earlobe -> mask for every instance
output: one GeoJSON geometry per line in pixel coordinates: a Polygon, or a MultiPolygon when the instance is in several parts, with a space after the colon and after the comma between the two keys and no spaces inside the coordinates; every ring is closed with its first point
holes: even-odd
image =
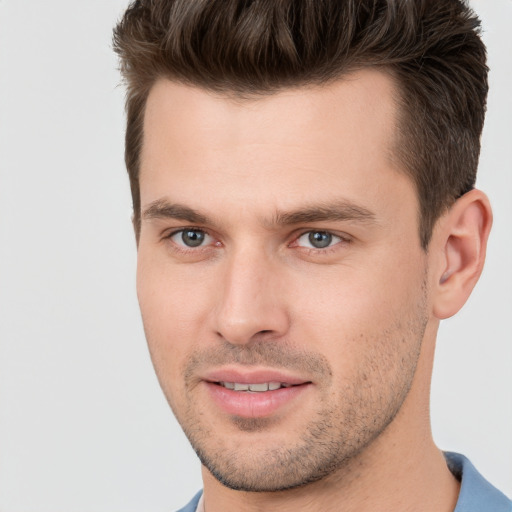
{"type": "Polygon", "coordinates": [[[480,276],[484,265],[487,242],[492,223],[492,211],[487,196],[482,192],[476,189],[467,193],[456,201],[450,209],[443,217],[439,229],[435,234],[436,238],[435,245],[440,257],[434,283],[435,290],[434,301],[434,315],[439,319],[447,318],[457,313],[467,300],[480,276]]]}

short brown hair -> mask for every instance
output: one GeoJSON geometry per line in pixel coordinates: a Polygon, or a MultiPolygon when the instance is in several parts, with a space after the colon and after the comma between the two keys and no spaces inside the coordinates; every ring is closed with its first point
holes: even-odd
{"type": "Polygon", "coordinates": [[[248,96],[274,93],[284,88],[327,83],[355,70],[370,66],[378,67],[389,72],[398,85],[400,125],[396,153],[403,169],[415,183],[420,205],[420,237],[422,245],[426,250],[436,219],[459,197],[474,187],[488,87],[487,81],[486,50],[480,38],[480,22],[464,1],[456,0],[136,0],[130,5],[114,31],[114,48],[120,58],[121,70],[127,85],[127,123],[125,158],[131,185],[136,231],[140,229],[139,161],[143,138],[143,121],[146,102],[151,87],[161,77],[224,94],[248,96]]]}

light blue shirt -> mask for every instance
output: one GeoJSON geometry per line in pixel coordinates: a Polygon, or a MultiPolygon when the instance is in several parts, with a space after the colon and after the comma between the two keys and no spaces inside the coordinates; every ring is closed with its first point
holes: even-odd
{"type": "MultiPolygon", "coordinates": [[[[445,452],[445,456],[449,468],[456,478],[461,481],[461,485],[459,497],[454,512],[512,512],[512,501],[483,478],[468,459],[462,455],[450,452],[445,452]]],[[[177,512],[195,512],[202,492],[201,491],[183,508],[177,512]]]]}
{"type": "Polygon", "coordinates": [[[449,468],[456,478],[460,480],[461,486],[458,500],[454,512],[512,512],[512,501],[483,478],[470,461],[462,455],[450,452],[445,452],[445,456],[449,468]]]}

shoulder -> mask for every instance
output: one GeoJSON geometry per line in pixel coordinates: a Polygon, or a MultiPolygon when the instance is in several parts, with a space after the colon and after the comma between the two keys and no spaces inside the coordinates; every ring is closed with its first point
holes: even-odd
{"type": "Polygon", "coordinates": [[[199,491],[186,506],[178,510],[177,512],[196,512],[197,506],[202,495],[202,491],[199,491]]]}
{"type": "Polygon", "coordinates": [[[460,480],[461,486],[460,492],[456,507],[454,512],[512,512],[512,501],[492,485],[481,475],[467,458],[460,454],[449,452],[445,452],[445,457],[449,468],[456,478],[460,480]]]}

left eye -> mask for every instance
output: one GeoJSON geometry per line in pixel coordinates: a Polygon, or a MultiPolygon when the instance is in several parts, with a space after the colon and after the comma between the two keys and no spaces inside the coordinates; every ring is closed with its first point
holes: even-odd
{"type": "Polygon", "coordinates": [[[183,246],[190,248],[195,248],[210,243],[211,238],[208,234],[203,231],[196,229],[186,229],[173,233],[170,237],[171,240],[178,245],[183,246]]]}
{"type": "Polygon", "coordinates": [[[333,234],[329,232],[323,231],[310,231],[300,236],[297,240],[297,245],[304,247],[318,249],[322,249],[327,248],[338,243],[342,241],[342,238],[333,234]]]}

